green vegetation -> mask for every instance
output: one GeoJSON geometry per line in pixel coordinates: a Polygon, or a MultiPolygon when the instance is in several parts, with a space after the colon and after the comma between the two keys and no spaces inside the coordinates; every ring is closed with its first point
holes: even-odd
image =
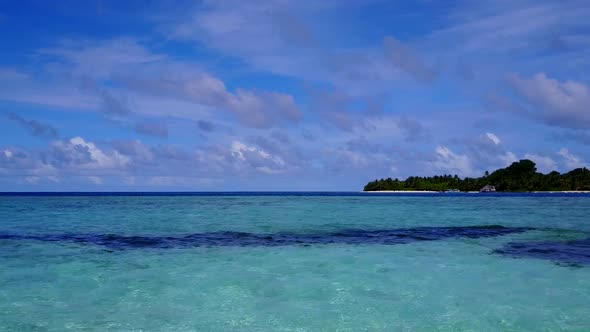
{"type": "Polygon", "coordinates": [[[397,190],[409,190],[442,191],[452,189],[458,189],[462,191],[477,191],[486,185],[494,185],[497,191],[515,192],[532,191],[557,191],[580,190],[590,190],[590,170],[583,168],[579,168],[564,174],[554,171],[548,174],[543,174],[536,171],[536,166],[533,161],[525,159],[513,163],[506,168],[499,169],[490,174],[486,172],[485,176],[478,178],[460,178],[456,175],[447,175],[428,177],[409,177],[405,181],[390,178],[372,181],[364,187],[364,191],[397,190]]]}

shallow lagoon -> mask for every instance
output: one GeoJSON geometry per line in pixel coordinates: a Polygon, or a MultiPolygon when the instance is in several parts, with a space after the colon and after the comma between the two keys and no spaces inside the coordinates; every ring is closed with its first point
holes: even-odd
{"type": "Polygon", "coordinates": [[[268,331],[363,331],[386,330],[429,331],[546,331],[561,330],[584,331],[590,328],[590,267],[585,260],[589,249],[582,244],[573,255],[569,243],[578,243],[590,237],[590,194],[519,194],[515,195],[441,194],[422,195],[334,193],[180,194],[169,196],[153,195],[37,196],[0,196],[0,331],[268,331]],[[197,245],[162,245],[153,239],[200,239],[213,236],[217,242],[197,241],[197,245]],[[538,244],[550,244],[558,247],[542,247],[539,255],[538,244]],[[481,229],[506,230],[482,234],[481,229]],[[277,244],[281,237],[297,240],[277,244]],[[251,236],[262,239],[252,245],[251,236]],[[341,240],[320,240],[335,236],[341,240]],[[542,250],[558,250],[549,255],[542,250]]]}

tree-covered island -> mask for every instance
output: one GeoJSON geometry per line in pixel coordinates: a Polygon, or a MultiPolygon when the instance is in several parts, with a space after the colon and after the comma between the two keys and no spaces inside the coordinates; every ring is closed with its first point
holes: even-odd
{"type": "Polygon", "coordinates": [[[456,175],[447,175],[428,177],[419,177],[413,176],[403,180],[387,178],[370,182],[364,187],[364,191],[443,191],[457,189],[461,191],[478,191],[486,185],[493,185],[497,191],[510,192],[545,191],[585,191],[590,190],[590,170],[583,168],[578,168],[564,174],[554,171],[548,174],[537,173],[536,165],[533,161],[525,159],[513,163],[508,167],[494,171],[490,174],[486,171],[484,176],[477,178],[460,178],[456,175]]]}

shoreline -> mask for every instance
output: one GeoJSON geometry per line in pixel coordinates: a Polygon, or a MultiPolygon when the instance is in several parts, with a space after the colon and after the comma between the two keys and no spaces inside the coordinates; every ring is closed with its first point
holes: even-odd
{"type": "MultiPolygon", "coordinates": [[[[404,190],[382,190],[378,191],[359,191],[365,193],[447,193],[454,194],[452,192],[438,191],[404,190]]],[[[553,193],[557,194],[558,193],[570,193],[574,194],[579,193],[590,193],[590,190],[583,190],[579,191],[571,190],[569,191],[535,191],[515,192],[517,191],[511,192],[504,192],[500,191],[496,192],[491,192],[492,194],[497,193],[549,193],[549,194],[553,193]]],[[[460,192],[454,192],[455,193],[481,193],[478,191],[462,191],[460,192]]],[[[483,194],[491,194],[487,192],[483,194]]]]}
{"type": "Polygon", "coordinates": [[[410,190],[381,190],[379,191],[360,191],[363,193],[440,193],[437,191],[430,191],[410,190]]]}
{"type": "Polygon", "coordinates": [[[583,190],[577,191],[574,190],[570,191],[533,191],[530,193],[590,193],[590,191],[588,190],[583,190]]]}

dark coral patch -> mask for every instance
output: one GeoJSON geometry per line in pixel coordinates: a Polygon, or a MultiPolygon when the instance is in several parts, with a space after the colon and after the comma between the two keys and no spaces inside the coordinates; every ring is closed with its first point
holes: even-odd
{"type": "Polygon", "coordinates": [[[380,230],[369,230],[351,229],[334,232],[305,234],[287,233],[273,233],[263,234],[240,232],[214,232],[198,233],[182,236],[129,236],[110,234],[73,234],[51,235],[20,235],[0,234],[0,239],[15,240],[31,240],[51,242],[73,242],[83,244],[93,244],[116,250],[150,248],[160,249],[174,248],[233,246],[245,247],[264,246],[309,245],[332,244],[369,244],[392,245],[424,241],[432,241],[453,238],[478,238],[499,236],[527,231],[533,229],[524,227],[507,227],[493,225],[489,226],[443,227],[426,227],[380,230]]]}
{"type": "Polygon", "coordinates": [[[512,242],[507,244],[501,248],[493,251],[494,253],[519,258],[535,258],[549,260],[562,264],[569,265],[590,265],[590,238],[580,240],[565,241],[523,242],[512,242]]]}

